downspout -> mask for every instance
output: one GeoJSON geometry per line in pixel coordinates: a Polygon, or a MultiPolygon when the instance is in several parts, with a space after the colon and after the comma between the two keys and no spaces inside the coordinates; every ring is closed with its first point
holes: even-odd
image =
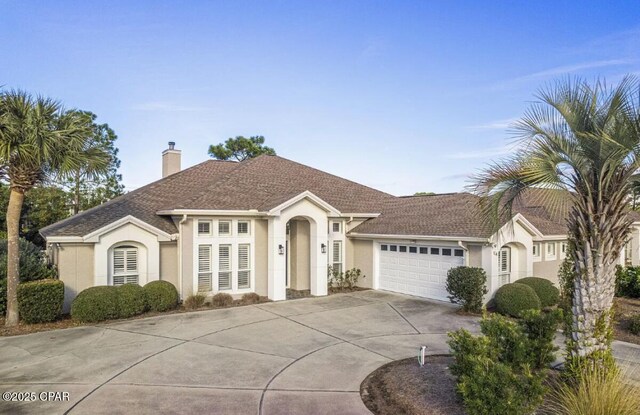
{"type": "Polygon", "coordinates": [[[465,266],[469,266],[469,249],[465,246],[461,240],[460,239],[457,243],[459,247],[463,249],[465,252],[465,266]]]}
{"type": "Polygon", "coordinates": [[[182,226],[187,220],[187,216],[185,213],[182,218],[179,222],[178,231],[179,229],[178,244],[178,249],[179,281],[179,290],[180,298],[183,299],[183,271],[182,258],[183,254],[182,253],[183,249],[182,226]]]}

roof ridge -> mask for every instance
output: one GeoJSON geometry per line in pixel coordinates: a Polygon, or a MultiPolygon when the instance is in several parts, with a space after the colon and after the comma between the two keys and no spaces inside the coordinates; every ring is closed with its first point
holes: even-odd
{"type": "Polygon", "coordinates": [[[259,155],[259,156],[241,161],[235,162],[238,165],[232,169],[224,174],[217,180],[214,181],[207,186],[200,192],[191,197],[185,201],[181,202],[179,206],[172,208],[188,208],[187,204],[198,199],[210,191],[213,186],[218,186],[225,181],[230,179],[232,177],[232,173],[237,173],[240,168],[244,168],[253,161],[263,156],[264,155],[259,155]]]}
{"type": "MultiPolygon", "coordinates": [[[[292,160],[286,158],[278,155],[264,155],[264,156],[276,157],[286,161],[303,167],[304,168],[315,170],[328,175],[347,182],[360,186],[365,187],[376,192],[389,196],[396,198],[398,198],[398,196],[393,195],[363,184],[354,181],[346,178],[342,177],[336,175],[314,167],[306,165],[302,163],[292,160]]],[[[262,154],[261,156],[255,157],[257,158],[263,156],[262,154]]]]}

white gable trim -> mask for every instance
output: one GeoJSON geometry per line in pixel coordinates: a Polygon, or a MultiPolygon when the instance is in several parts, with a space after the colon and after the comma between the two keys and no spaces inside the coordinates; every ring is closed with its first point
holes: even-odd
{"type": "Polygon", "coordinates": [[[155,213],[161,215],[180,215],[203,216],[264,216],[267,214],[264,212],[260,212],[254,209],[248,210],[226,210],[204,209],[173,209],[169,210],[161,210],[155,213]]]}
{"type": "Polygon", "coordinates": [[[143,229],[157,236],[158,241],[171,241],[173,236],[131,215],[128,215],[105,226],[86,235],[81,239],[85,242],[99,242],[101,236],[120,227],[130,223],[143,229]]]}
{"type": "MultiPolygon", "coordinates": [[[[530,233],[535,237],[542,238],[543,234],[530,222],[520,213],[517,213],[512,219],[513,222],[518,222],[522,226],[530,233]]],[[[498,233],[506,229],[511,223],[507,223],[496,233],[498,233]]]]}
{"type": "Polygon", "coordinates": [[[304,199],[308,199],[319,207],[323,209],[327,212],[329,216],[341,216],[340,211],[311,192],[309,191],[305,191],[277,206],[268,211],[267,214],[270,216],[279,216],[283,210],[292,205],[304,199]]]}

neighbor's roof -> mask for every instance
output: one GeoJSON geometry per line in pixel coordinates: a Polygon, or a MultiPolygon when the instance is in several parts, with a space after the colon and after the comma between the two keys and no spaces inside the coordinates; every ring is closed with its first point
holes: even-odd
{"type": "Polygon", "coordinates": [[[256,158],[241,162],[210,160],[142,187],[94,208],[42,229],[43,236],[83,236],[126,216],[130,215],[172,235],[177,229],[171,217],[158,215],[157,211],[177,209],[247,210],[267,211],[305,191],[311,192],[343,213],[377,213],[382,201],[395,199],[394,196],[292,161],[276,156],[263,155],[256,158]]]}

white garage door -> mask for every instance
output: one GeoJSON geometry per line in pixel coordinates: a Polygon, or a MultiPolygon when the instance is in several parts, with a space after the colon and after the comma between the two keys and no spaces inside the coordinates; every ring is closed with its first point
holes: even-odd
{"type": "Polygon", "coordinates": [[[464,250],[452,247],[394,244],[379,244],[379,288],[383,289],[428,298],[448,301],[446,286],[447,271],[453,267],[464,265],[464,250]]]}

